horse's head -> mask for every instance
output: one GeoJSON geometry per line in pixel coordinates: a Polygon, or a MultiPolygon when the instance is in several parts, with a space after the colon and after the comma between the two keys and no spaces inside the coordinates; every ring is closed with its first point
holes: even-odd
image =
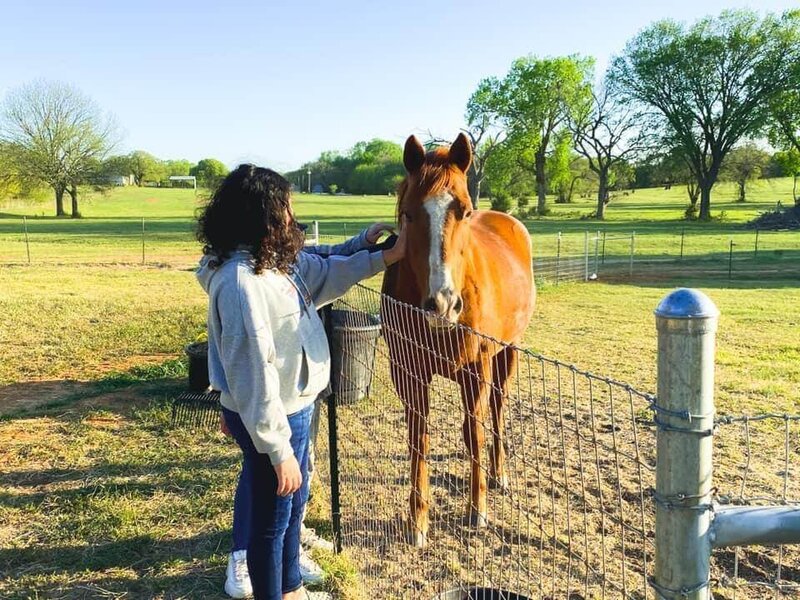
{"type": "Polygon", "coordinates": [[[428,321],[434,327],[453,326],[465,308],[462,296],[466,267],[465,253],[470,241],[470,221],[473,210],[468,190],[466,173],[472,160],[471,144],[462,132],[449,148],[440,147],[427,153],[416,137],[412,136],[406,141],[403,160],[408,174],[399,189],[399,213],[406,218],[404,227],[408,227],[406,255],[422,295],[421,307],[434,314],[428,321]]]}

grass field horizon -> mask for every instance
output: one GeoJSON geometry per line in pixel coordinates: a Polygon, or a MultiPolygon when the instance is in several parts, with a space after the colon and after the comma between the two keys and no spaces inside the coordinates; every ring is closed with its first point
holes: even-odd
{"type": "MultiPolygon", "coordinates": [[[[90,597],[185,598],[224,598],[222,586],[230,536],[232,497],[238,469],[238,449],[216,432],[173,429],[170,425],[170,400],[185,387],[186,367],[182,348],[204,330],[207,300],[191,272],[200,250],[192,235],[195,201],[193,191],[126,188],[82,202],[83,219],[33,217],[37,210],[52,211],[52,203],[26,206],[0,202],[0,465],[0,597],[25,599],[35,597],[74,599],[90,597]],[[33,265],[26,265],[21,216],[28,216],[33,265]],[[141,266],[141,216],[146,218],[148,261],[141,266]]],[[[655,391],[656,341],[653,308],[674,286],[693,286],[707,293],[722,311],[717,344],[717,403],[721,413],[797,412],[800,383],[800,281],[795,276],[741,280],[676,273],[665,276],[540,287],[536,313],[522,346],[649,392],[655,391]]],[[[684,190],[643,190],[613,199],[605,222],[581,220],[594,206],[591,198],[568,205],[553,205],[553,216],[525,221],[535,238],[550,239],[560,230],[578,236],[587,230],[637,231],[637,246],[654,253],[684,227],[695,232],[699,251],[710,252],[733,236],[749,244],[753,234],[743,224],[778,201],[791,204],[791,181],[781,180],[752,191],[753,201],[741,206],[723,189],[712,199],[712,213],[726,212],[725,218],[707,223],[683,222],[684,190]]],[[[374,220],[393,220],[394,197],[298,196],[295,204],[301,221],[319,220],[322,234],[353,233],[374,220]]],[[[345,600],[368,598],[348,561],[321,556],[332,577],[326,586],[345,600]]],[[[773,234],[782,247],[796,247],[800,231],[773,234]]]]}
{"type": "MultiPolygon", "coordinates": [[[[0,199],[0,263],[23,263],[28,261],[23,217],[27,218],[27,237],[32,262],[142,262],[142,228],[144,220],[145,262],[189,265],[196,259],[200,248],[194,237],[196,214],[206,200],[207,192],[185,189],[124,187],[113,188],[102,193],[87,191],[82,197],[80,207],[83,218],[52,217],[52,200],[22,201],[0,199]]],[[[551,197],[548,216],[523,219],[532,236],[535,253],[546,256],[556,254],[556,234],[574,237],[576,245],[581,243],[577,236],[602,232],[612,235],[637,235],[636,251],[643,257],[677,253],[682,235],[686,237],[685,252],[692,255],[724,254],[733,239],[739,253],[753,247],[755,232],[743,226],[764,211],[772,211],[779,202],[786,206],[793,204],[791,178],[756,180],[751,184],[748,203],[737,202],[735,185],[728,183],[718,184],[712,197],[713,220],[709,222],[689,221],[682,217],[688,204],[684,186],[674,186],[669,190],[654,188],[615,193],[603,221],[587,218],[595,209],[594,197],[577,198],[571,204],[556,204],[551,197]]],[[[343,196],[295,194],[295,211],[302,222],[318,221],[321,235],[341,237],[353,234],[375,221],[395,221],[395,196],[343,196]]],[[[800,237],[793,232],[768,232],[763,239],[766,248],[800,251],[800,237]]],[[[488,208],[488,199],[481,199],[481,208],[488,208]]]]}

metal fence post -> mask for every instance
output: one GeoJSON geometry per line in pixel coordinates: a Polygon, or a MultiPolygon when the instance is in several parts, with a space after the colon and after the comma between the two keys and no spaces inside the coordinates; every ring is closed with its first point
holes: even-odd
{"type": "MultiPolygon", "coordinates": [[[[605,262],[605,250],[606,236],[606,232],[604,229],[603,233],[602,246],[602,264],[606,263],[605,262]]],[[[599,237],[599,233],[598,231],[598,235],[599,237]]]]}
{"type": "MultiPolygon", "coordinates": [[[[341,506],[338,447],[337,395],[332,391],[327,397],[328,434],[331,496],[331,514],[334,549],[336,553],[341,553],[342,547],[341,506]]],[[[332,304],[322,308],[326,333],[330,344],[333,330],[332,311],[332,304]]]]}
{"type": "Polygon", "coordinates": [[[142,244],[142,263],[144,266],[145,262],[145,220],[143,217],[141,221],[142,244]]]}
{"type": "Polygon", "coordinates": [[[31,264],[31,258],[29,244],[29,240],[27,222],[27,217],[23,215],[23,220],[25,239],[27,256],[27,260],[28,264],[31,264]]]}
{"type": "Polygon", "coordinates": [[[557,252],[555,270],[555,284],[558,285],[559,279],[560,264],[561,248],[561,239],[562,235],[561,232],[558,232],[557,237],[557,252]]]}
{"type": "Polygon", "coordinates": [[[756,228],[755,242],[754,249],[754,258],[757,258],[758,253],[759,239],[759,230],[760,229],[756,228]]]}
{"type": "Polygon", "coordinates": [[[633,266],[635,247],[635,230],[631,235],[630,252],[629,273],[629,277],[632,277],[633,266]]]}
{"type": "Polygon", "coordinates": [[[734,244],[735,246],[733,239],[730,240],[729,255],[728,276],[729,282],[732,278],[732,268],[733,254],[734,244]]]}
{"type": "Polygon", "coordinates": [[[683,261],[684,251],[684,247],[685,229],[682,228],[681,232],[680,249],[680,256],[679,260],[683,261]]]}
{"type": "Polygon", "coordinates": [[[651,582],[659,600],[682,598],[690,600],[710,600],[709,575],[711,547],[712,446],[714,421],[714,362],[715,340],[719,311],[711,300],[700,291],[688,289],[678,289],[664,298],[655,311],[658,334],[658,387],[657,402],[653,407],[658,428],[657,447],[656,490],[653,496],[656,506],[655,557],[655,572],[651,582]]]}
{"type": "MultiPolygon", "coordinates": [[[[595,238],[594,259],[594,274],[599,277],[599,270],[598,253],[600,241],[600,231],[598,230],[595,238]]],[[[605,237],[605,232],[603,232],[603,236],[605,237]]]]}
{"type": "Polygon", "coordinates": [[[584,242],[584,281],[589,281],[589,237],[588,230],[585,231],[584,242]]]}

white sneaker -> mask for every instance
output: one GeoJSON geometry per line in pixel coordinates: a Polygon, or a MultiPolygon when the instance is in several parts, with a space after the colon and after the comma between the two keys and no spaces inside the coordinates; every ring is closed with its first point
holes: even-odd
{"type": "Polygon", "coordinates": [[[306,548],[310,550],[323,550],[332,553],[334,552],[334,547],[333,543],[319,536],[313,528],[306,527],[304,524],[301,524],[300,537],[301,544],[306,548]]]}
{"type": "Polygon", "coordinates": [[[301,598],[304,600],[333,600],[333,596],[327,592],[311,592],[303,588],[305,595],[301,598]]]}
{"type": "Polygon", "coordinates": [[[225,593],[232,598],[239,599],[250,597],[253,593],[248,571],[247,562],[246,550],[240,550],[234,552],[229,555],[226,573],[226,580],[224,586],[225,593]]]}
{"type": "Polygon", "coordinates": [[[304,584],[314,585],[322,583],[325,578],[325,573],[321,568],[311,557],[305,550],[301,549],[299,560],[299,565],[301,577],[304,584]]]}

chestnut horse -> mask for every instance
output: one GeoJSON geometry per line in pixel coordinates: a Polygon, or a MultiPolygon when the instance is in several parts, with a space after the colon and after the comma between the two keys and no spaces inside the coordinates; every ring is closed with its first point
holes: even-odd
{"type": "Polygon", "coordinates": [[[413,544],[421,548],[426,543],[430,497],[427,457],[429,449],[428,421],[429,407],[429,384],[436,373],[459,384],[465,416],[462,431],[470,460],[470,490],[467,514],[470,524],[481,527],[487,525],[487,479],[481,456],[485,442],[486,419],[490,410],[492,419],[489,473],[492,482],[504,488],[507,484],[503,438],[503,403],[508,382],[515,372],[517,356],[514,350],[493,340],[515,345],[520,341],[530,321],[535,302],[530,237],[524,225],[511,216],[495,211],[473,210],[467,186],[467,172],[472,159],[471,144],[462,133],[449,148],[441,147],[427,153],[413,135],[406,141],[403,159],[407,174],[398,191],[398,215],[407,232],[407,256],[386,271],[383,283],[382,319],[390,356],[392,381],[405,407],[411,465],[410,524],[413,544]]]}

